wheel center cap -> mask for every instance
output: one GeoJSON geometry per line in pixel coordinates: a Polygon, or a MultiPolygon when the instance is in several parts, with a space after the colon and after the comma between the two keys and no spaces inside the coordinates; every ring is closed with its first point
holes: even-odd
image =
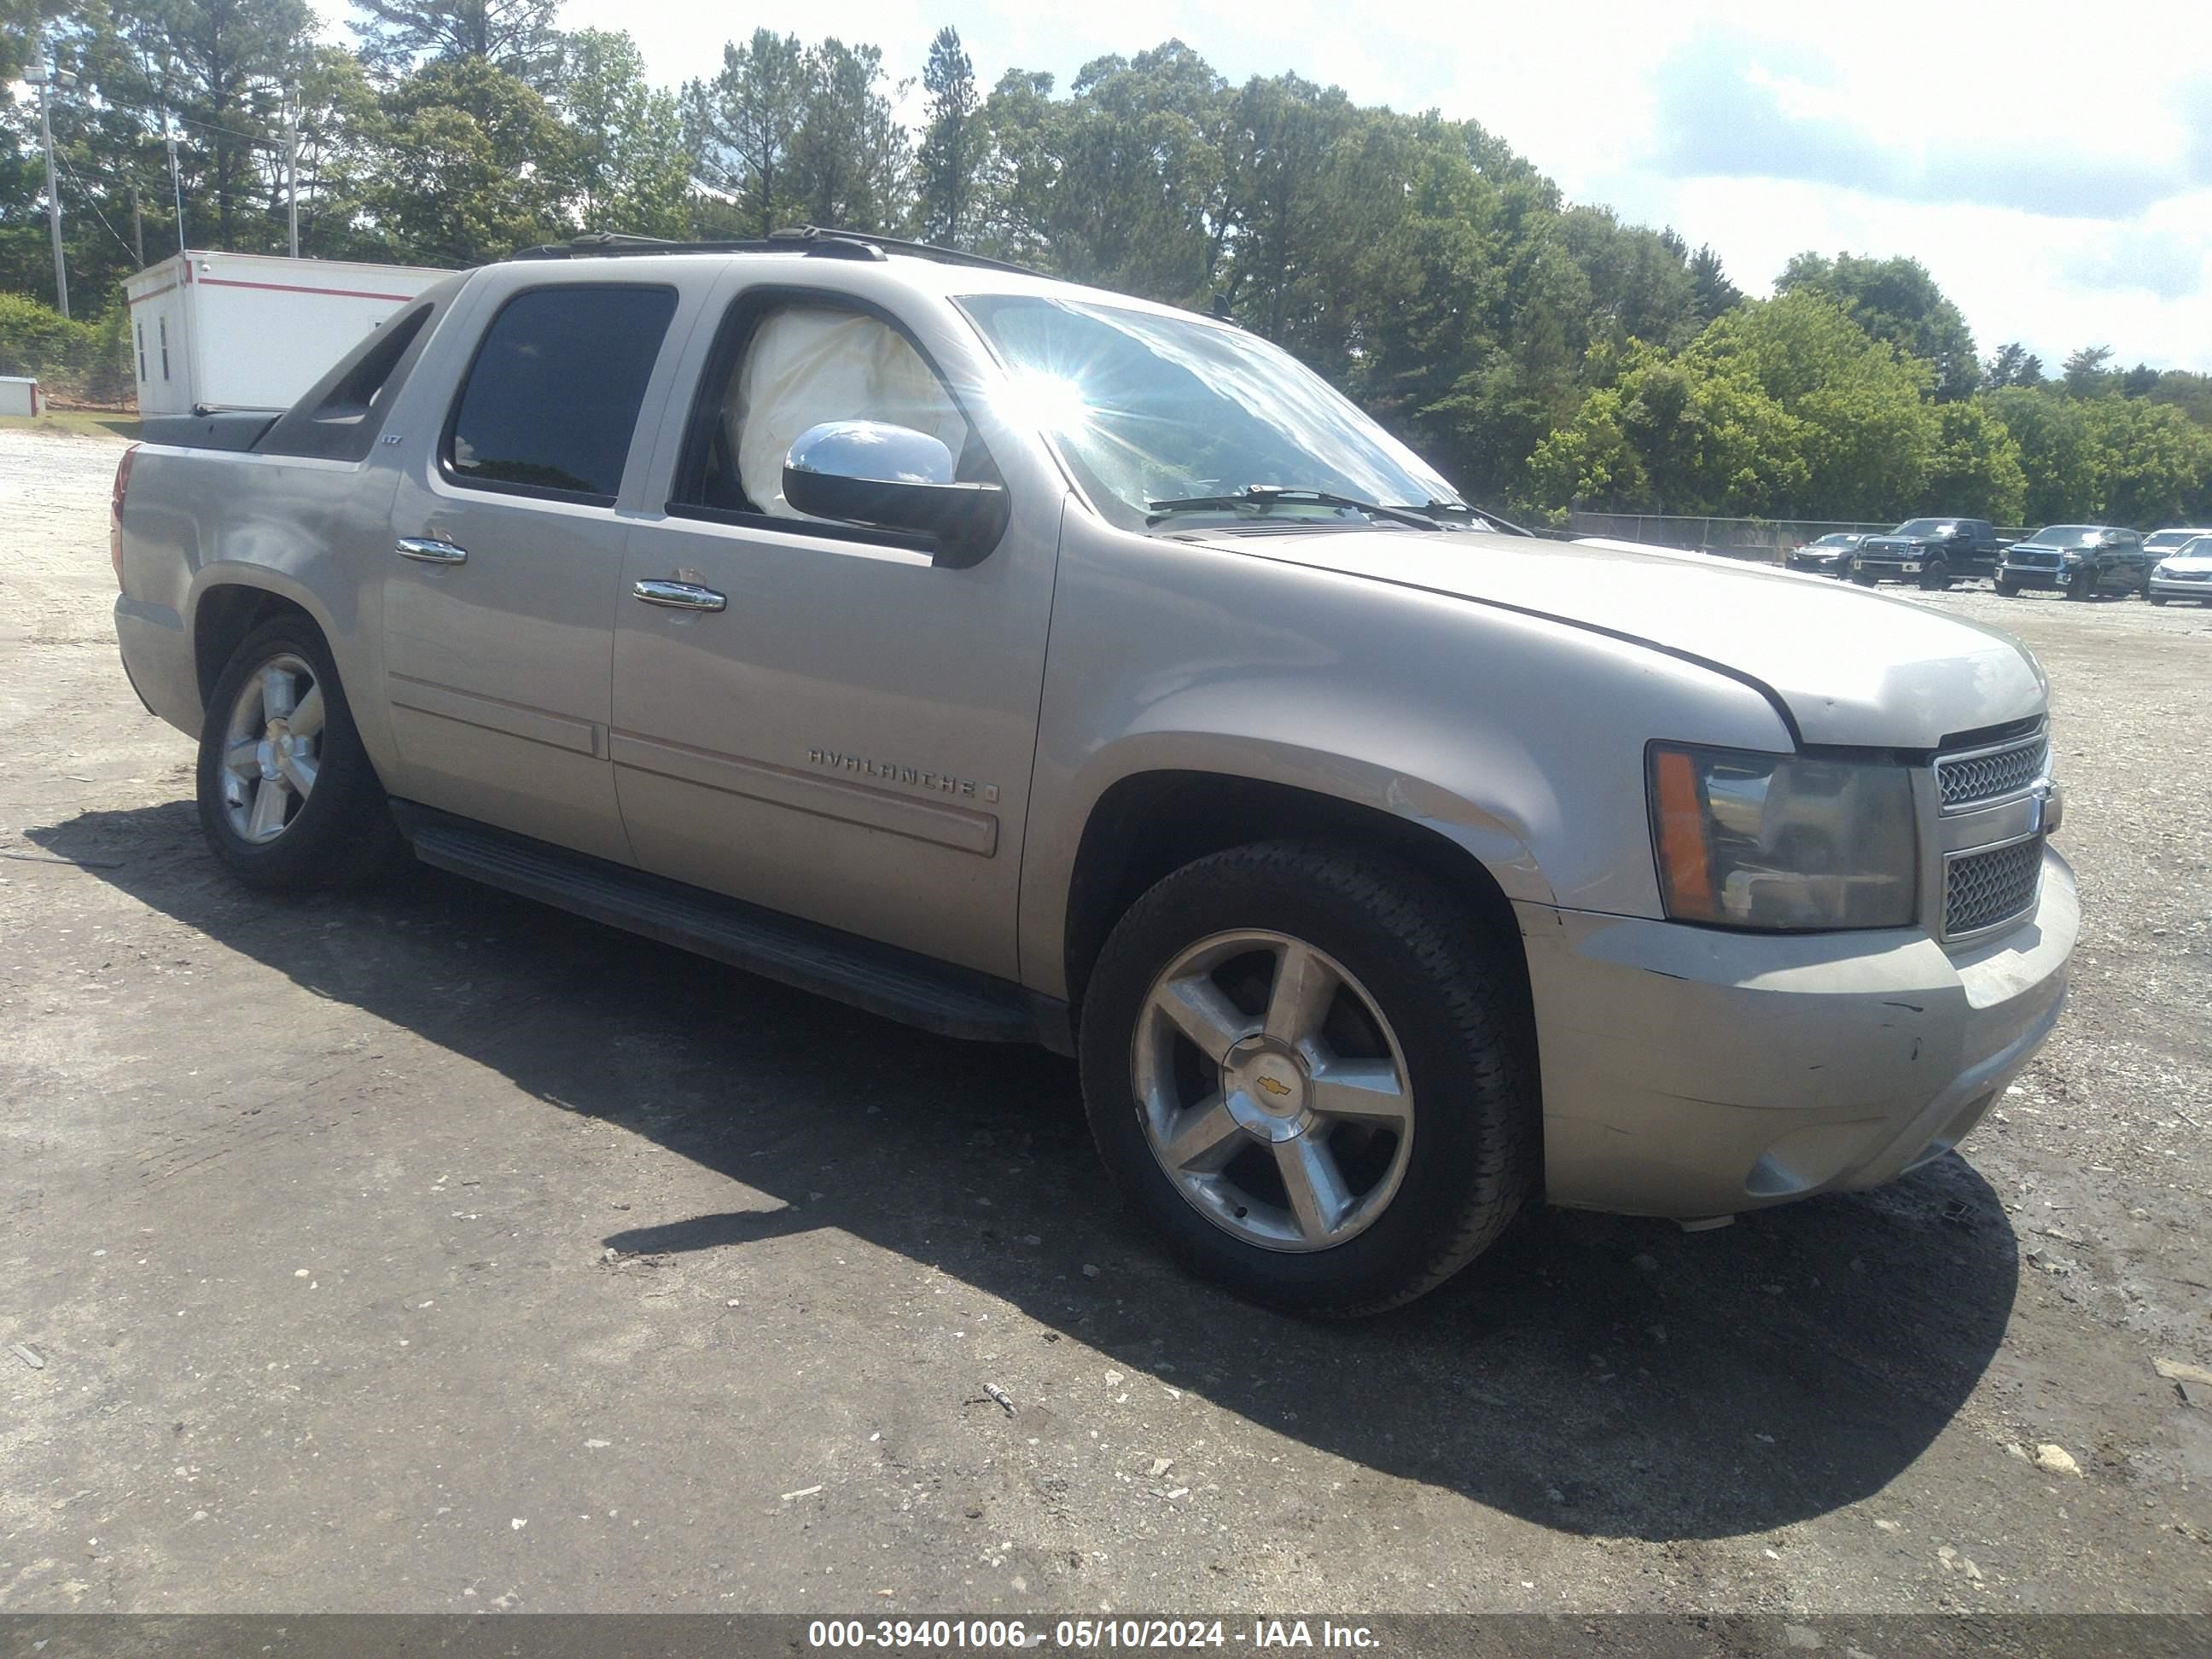
{"type": "Polygon", "coordinates": [[[1293,1054],[1261,1038],[1251,1038],[1232,1048],[1223,1066],[1224,1091],[1231,1114],[1246,1130],[1270,1140],[1287,1139],[1302,1132],[1307,1121],[1307,1081],[1304,1066],[1293,1054]]]}

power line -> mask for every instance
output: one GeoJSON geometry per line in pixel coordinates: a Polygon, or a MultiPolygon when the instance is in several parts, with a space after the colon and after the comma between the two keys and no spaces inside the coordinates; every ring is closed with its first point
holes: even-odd
{"type": "Polygon", "coordinates": [[[68,175],[72,184],[79,190],[81,199],[101,225],[125,252],[132,254],[134,259],[139,257],[131,243],[120,236],[99,207],[90,191],[64,156],[58,152],[56,158],[62,172],[68,175]]]}

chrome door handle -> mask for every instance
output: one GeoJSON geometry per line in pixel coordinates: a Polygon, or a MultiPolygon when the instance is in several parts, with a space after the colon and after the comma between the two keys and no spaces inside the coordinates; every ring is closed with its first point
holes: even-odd
{"type": "Polygon", "coordinates": [[[465,550],[445,541],[427,538],[401,538],[395,543],[395,550],[400,556],[416,561],[436,564],[456,565],[465,562],[467,557],[465,550]]]}
{"type": "Polygon", "coordinates": [[[671,580],[643,579],[634,582],[633,597],[648,605],[675,609],[720,613],[726,608],[726,595],[702,586],[671,580]]]}

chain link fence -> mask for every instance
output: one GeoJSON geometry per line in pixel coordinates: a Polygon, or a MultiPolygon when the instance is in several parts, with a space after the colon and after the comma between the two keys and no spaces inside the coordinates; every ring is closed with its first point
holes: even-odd
{"type": "MultiPolygon", "coordinates": [[[[1838,532],[1884,533],[1894,527],[1896,521],[1784,520],[1674,514],[1602,513],[1577,510],[1569,514],[1567,529],[1570,535],[1638,542],[1756,562],[1781,563],[1790,550],[1828,534],[1838,532]]],[[[2008,542],[2026,537],[2027,528],[1998,526],[1997,536],[2008,542]]]]}

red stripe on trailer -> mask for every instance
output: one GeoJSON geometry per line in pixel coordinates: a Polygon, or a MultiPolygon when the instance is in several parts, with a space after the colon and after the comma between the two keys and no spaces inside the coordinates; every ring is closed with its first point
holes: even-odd
{"type": "Polygon", "coordinates": [[[256,289],[326,296],[356,298],[404,303],[416,296],[410,294],[394,294],[226,279],[201,276],[198,280],[199,285],[256,289]]]}
{"type": "Polygon", "coordinates": [[[172,283],[137,295],[129,297],[128,303],[134,305],[148,301],[161,295],[173,290],[180,284],[175,283],[172,283]]]}

